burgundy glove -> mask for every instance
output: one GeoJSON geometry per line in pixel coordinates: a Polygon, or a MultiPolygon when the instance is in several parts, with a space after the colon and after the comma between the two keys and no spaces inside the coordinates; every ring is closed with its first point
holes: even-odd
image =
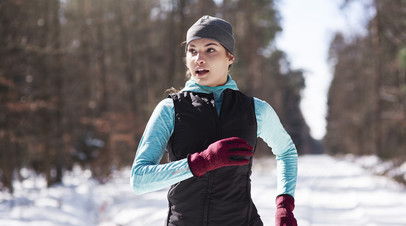
{"type": "Polygon", "coordinates": [[[226,166],[239,165],[245,165],[249,163],[249,157],[253,156],[253,147],[250,146],[247,141],[241,139],[237,137],[231,137],[233,138],[228,138],[217,141],[209,145],[207,149],[199,153],[195,153],[188,156],[188,163],[190,168],[193,175],[199,177],[203,176],[206,172],[222,167],[226,166]]]}
{"type": "Polygon", "coordinates": [[[276,199],[276,207],[275,222],[275,226],[297,226],[297,222],[293,214],[293,211],[295,206],[294,202],[294,198],[289,195],[285,194],[283,195],[279,195],[276,199]]]}

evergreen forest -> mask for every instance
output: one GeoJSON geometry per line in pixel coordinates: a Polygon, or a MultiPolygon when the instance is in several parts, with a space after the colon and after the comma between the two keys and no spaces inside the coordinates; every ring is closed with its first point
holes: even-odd
{"type": "MultiPolygon", "coordinates": [[[[60,183],[65,172],[70,171],[76,165],[91,170],[92,176],[101,182],[107,181],[114,170],[131,166],[139,142],[147,122],[156,104],[167,97],[169,88],[181,89],[185,84],[184,41],[187,29],[203,14],[222,17],[233,25],[236,42],[236,61],[230,70],[241,91],[270,103],[295,143],[300,155],[320,153],[337,154],[374,155],[388,159],[398,159],[400,164],[406,160],[406,0],[372,0],[365,6],[375,12],[367,25],[368,34],[353,36],[337,33],[331,42],[328,60],[334,74],[328,97],[327,134],[322,141],[313,139],[300,110],[301,93],[305,86],[304,70],[292,67],[286,54],[275,45],[276,37],[282,32],[281,17],[276,4],[279,0],[147,0],[38,0],[34,1],[14,0],[0,0],[0,188],[13,192],[12,180],[23,180],[19,169],[27,168],[45,176],[48,186],[60,183]]],[[[260,140],[256,156],[271,155],[265,144],[260,140]]],[[[350,3],[358,0],[343,0],[343,7],[350,3]]]]}

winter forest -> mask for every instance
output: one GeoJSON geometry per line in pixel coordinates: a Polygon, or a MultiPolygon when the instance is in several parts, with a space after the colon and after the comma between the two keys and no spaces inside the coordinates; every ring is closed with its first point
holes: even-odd
{"type": "Polygon", "coordinates": [[[301,70],[291,68],[283,52],[275,48],[273,44],[276,34],[282,30],[279,24],[280,19],[272,1],[224,1],[220,6],[212,1],[152,1],[130,0],[117,1],[105,0],[72,0],[66,1],[43,0],[39,1],[2,1],[0,7],[2,41],[0,67],[1,100],[1,184],[11,191],[14,173],[24,166],[46,175],[48,186],[60,182],[64,171],[71,170],[74,163],[91,169],[93,176],[101,181],[107,180],[112,170],[131,165],[140,138],[150,115],[156,104],[168,95],[165,91],[172,87],[179,89],[185,84],[184,49],[181,45],[188,27],[203,14],[221,15],[233,24],[237,41],[237,62],[232,69],[232,75],[238,81],[240,89],[270,102],[281,117],[301,153],[321,152],[319,144],[310,137],[308,128],[299,109],[300,93],[305,84],[301,70]]]}
{"type": "MultiPolygon", "coordinates": [[[[287,55],[275,45],[275,39],[282,30],[280,14],[275,4],[278,0],[147,0],[38,0],[34,1],[12,0],[0,0],[0,191],[13,193],[13,181],[25,179],[20,169],[28,169],[45,178],[48,187],[61,183],[65,174],[74,171],[76,165],[91,172],[91,177],[102,183],[108,182],[115,170],[131,166],[139,142],[149,117],[157,103],[168,95],[167,90],[172,87],[181,89],[185,82],[184,48],[182,44],[188,27],[202,15],[220,16],[232,23],[236,40],[236,62],[230,70],[241,90],[249,95],[259,97],[272,105],[297,147],[299,155],[326,153],[333,156],[349,154],[356,156],[374,155],[385,161],[389,160],[399,167],[406,161],[406,0],[377,0],[365,1],[365,7],[374,13],[366,25],[367,34],[353,37],[337,32],[331,41],[328,60],[333,76],[328,96],[327,133],[321,141],[313,139],[300,109],[301,95],[306,83],[302,68],[292,68],[287,55]]],[[[256,158],[268,154],[269,150],[263,143],[259,143],[256,158]]],[[[342,0],[343,9],[352,2],[361,0],[342,0]]],[[[406,177],[397,175],[395,180],[406,184],[406,177]]]]}

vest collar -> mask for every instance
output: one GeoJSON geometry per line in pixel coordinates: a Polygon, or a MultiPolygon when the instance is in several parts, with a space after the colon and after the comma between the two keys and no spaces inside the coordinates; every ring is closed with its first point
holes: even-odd
{"type": "Polygon", "coordinates": [[[238,90],[238,89],[237,85],[233,79],[232,79],[230,74],[228,74],[227,83],[222,86],[213,87],[203,86],[198,84],[192,79],[188,80],[185,85],[185,87],[180,91],[188,91],[200,93],[212,93],[216,96],[219,96],[225,89],[229,89],[238,90]]]}

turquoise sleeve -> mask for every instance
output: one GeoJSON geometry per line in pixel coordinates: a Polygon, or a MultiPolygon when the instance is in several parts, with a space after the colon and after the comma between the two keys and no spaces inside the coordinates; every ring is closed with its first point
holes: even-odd
{"type": "Polygon", "coordinates": [[[136,194],[140,194],[165,188],[176,183],[189,178],[193,176],[190,170],[186,159],[179,160],[164,164],[159,164],[161,159],[164,155],[165,149],[173,131],[174,127],[174,109],[172,99],[167,98],[159,103],[153,112],[148,122],[143,135],[140,141],[134,161],[132,166],[130,183],[133,190],[136,194]]]}
{"type": "Polygon", "coordinates": [[[297,178],[298,156],[296,148],[291,138],[282,125],[275,111],[267,102],[254,98],[258,129],[256,134],[263,139],[272,150],[273,154],[276,156],[277,166],[277,184],[278,194],[288,194],[294,197],[297,178]]]}

